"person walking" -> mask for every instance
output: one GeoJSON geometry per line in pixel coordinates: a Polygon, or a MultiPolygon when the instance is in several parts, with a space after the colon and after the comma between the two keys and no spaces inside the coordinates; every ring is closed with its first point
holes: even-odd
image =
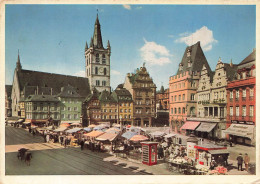
{"type": "Polygon", "coordinates": [[[46,142],[49,143],[50,137],[50,135],[48,133],[46,136],[46,142]]]}
{"type": "Polygon", "coordinates": [[[237,158],[238,169],[238,171],[241,166],[241,172],[242,170],[243,158],[241,152],[237,158]]]}
{"type": "Polygon", "coordinates": [[[250,158],[246,152],[245,154],[244,161],[245,165],[245,169],[248,173],[248,167],[250,160],[250,158]]]}
{"type": "Polygon", "coordinates": [[[80,142],[81,150],[85,149],[84,148],[84,140],[83,138],[80,142]]]}

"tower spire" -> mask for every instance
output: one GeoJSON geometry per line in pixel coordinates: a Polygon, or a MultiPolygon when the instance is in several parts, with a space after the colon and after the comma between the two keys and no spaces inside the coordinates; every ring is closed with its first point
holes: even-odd
{"type": "Polygon", "coordinates": [[[88,47],[87,40],[86,42],[85,49],[85,53],[87,51],[88,47]]]}
{"type": "Polygon", "coordinates": [[[16,64],[16,68],[17,70],[21,70],[22,68],[20,61],[19,50],[18,48],[18,56],[16,64]]]}
{"type": "Polygon", "coordinates": [[[103,48],[103,44],[102,39],[101,30],[100,26],[101,27],[99,22],[98,15],[98,13],[96,18],[94,31],[93,40],[94,47],[101,48],[103,48]]]}

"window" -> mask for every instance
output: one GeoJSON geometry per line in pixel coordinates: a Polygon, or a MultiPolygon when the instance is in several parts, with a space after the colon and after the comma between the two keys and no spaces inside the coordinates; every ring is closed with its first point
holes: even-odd
{"type": "Polygon", "coordinates": [[[246,89],[243,89],[242,93],[242,97],[245,98],[246,98],[246,89]]]}
{"type": "Polygon", "coordinates": [[[236,106],[236,116],[239,116],[239,106],[236,106]]]}
{"type": "Polygon", "coordinates": [[[171,114],[173,114],[173,108],[171,108],[171,114]]]}
{"type": "Polygon", "coordinates": [[[246,115],[246,106],[243,106],[242,109],[242,116],[245,117],[246,115]]]}
{"type": "Polygon", "coordinates": [[[74,111],[78,111],[78,107],[74,107],[74,111]]]}
{"type": "Polygon", "coordinates": [[[98,80],[96,80],[96,86],[100,86],[100,81],[98,80]]]}
{"type": "Polygon", "coordinates": [[[250,117],[253,117],[254,113],[254,106],[252,104],[250,107],[250,117]]]}
{"type": "Polygon", "coordinates": [[[181,95],[179,95],[179,101],[181,101],[181,95]]]}
{"type": "Polygon", "coordinates": [[[123,109],[120,109],[120,112],[123,113],[123,109]]]}
{"type": "Polygon", "coordinates": [[[178,113],[181,114],[181,108],[179,106],[178,111],[178,113]]]}
{"type": "Polygon", "coordinates": [[[191,100],[195,100],[195,94],[191,94],[191,100]]]}
{"type": "Polygon", "coordinates": [[[182,100],[185,100],[185,94],[183,94],[182,97],[183,97],[182,100]]]}
{"type": "Polygon", "coordinates": [[[239,90],[236,90],[236,99],[240,98],[239,97],[239,90]]]}
{"type": "Polygon", "coordinates": [[[233,99],[233,91],[230,91],[230,99],[233,99]]]}
{"type": "Polygon", "coordinates": [[[185,107],[183,107],[182,112],[184,115],[185,113],[185,107]]]}
{"type": "Polygon", "coordinates": [[[102,81],[102,86],[106,86],[106,81],[102,81]]]}
{"type": "Polygon", "coordinates": [[[106,58],[104,53],[102,56],[102,64],[105,64],[106,62],[106,58]]]}
{"type": "Polygon", "coordinates": [[[125,109],[125,113],[127,113],[127,109],[125,109]]]}
{"type": "Polygon", "coordinates": [[[96,54],[96,62],[99,63],[99,54],[96,54]]]}
{"type": "Polygon", "coordinates": [[[71,115],[69,113],[68,115],[68,119],[71,119],[71,115]]]}
{"type": "Polygon", "coordinates": [[[230,116],[233,116],[233,108],[234,107],[230,106],[230,116]]]}
{"type": "Polygon", "coordinates": [[[95,74],[98,74],[98,67],[95,67],[95,74]]]}
{"type": "Polygon", "coordinates": [[[173,96],[171,96],[171,101],[173,101],[173,96]]]}
{"type": "Polygon", "coordinates": [[[104,69],[104,75],[108,74],[107,73],[107,69],[105,67],[104,69]]]}
{"type": "Polygon", "coordinates": [[[245,79],[246,79],[246,72],[243,72],[242,74],[242,78],[245,79]]]}
{"type": "Polygon", "coordinates": [[[78,114],[74,114],[74,119],[78,119],[78,114]]]}
{"type": "Polygon", "coordinates": [[[71,111],[71,107],[68,107],[68,111],[71,111]]]}
{"type": "Polygon", "coordinates": [[[177,114],[177,108],[175,108],[175,114],[177,114]]]}
{"type": "Polygon", "coordinates": [[[175,101],[177,101],[177,95],[175,95],[175,101]]]}
{"type": "Polygon", "coordinates": [[[250,97],[253,97],[254,95],[254,89],[252,88],[250,88],[250,97]]]}

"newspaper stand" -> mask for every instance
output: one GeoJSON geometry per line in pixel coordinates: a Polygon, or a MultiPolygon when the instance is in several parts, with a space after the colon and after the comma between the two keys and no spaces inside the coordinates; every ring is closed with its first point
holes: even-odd
{"type": "Polygon", "coordinates": [[[141,142],[142,148],[142,163],[150,166],[152,165],[156,165],[157,163],[157,146],[158,142],[141,142]]]}

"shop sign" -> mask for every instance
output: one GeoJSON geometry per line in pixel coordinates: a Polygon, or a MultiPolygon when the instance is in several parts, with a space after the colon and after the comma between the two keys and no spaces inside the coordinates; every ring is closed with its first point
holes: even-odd
{"type": "Polygon", "coordinates": [[[236,120],[231,120],[232,123],[238,123],[238,121],[236,120]]]}
{"type": "Polygon", "coordinates": [[[241,124],[245,124],[245,121],[240,121],[237,123],[241,124]]]}

